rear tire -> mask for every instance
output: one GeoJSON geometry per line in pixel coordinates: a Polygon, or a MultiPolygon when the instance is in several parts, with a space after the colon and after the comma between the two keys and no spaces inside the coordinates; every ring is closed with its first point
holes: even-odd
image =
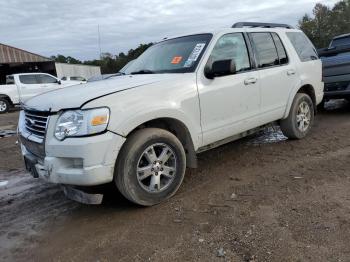
{"type": "Polygon", "coordinates": [[[0,114],[3,114],[8,112],[10,108],[10,104],[8,100],[5,98],[0,98],[0,114]]]}
{"type": "Polygon", "coordinates": [[[290,139],[301,139],[305,137],[310,131],[314,121],[314,105],[311,99],[307,94],[303,93],[297,93],[295,97],[290,110],[289,115],[286,119],[281,120],[280,125],[282,131],[284,135],[290,139]]]}
{"type": "Polygon", "coordinates": [[[150,206],[158,204],[168,199],[175,194],[182,182],[184,177],[186,166],[186,158],[184,149],[181,143],[176,136],[166,130],[155,128],[146,128],[137,131],[130,136],[122,148],[115,169],[115,182],[120,192],[130,201],[143,206],[150,206]]]}

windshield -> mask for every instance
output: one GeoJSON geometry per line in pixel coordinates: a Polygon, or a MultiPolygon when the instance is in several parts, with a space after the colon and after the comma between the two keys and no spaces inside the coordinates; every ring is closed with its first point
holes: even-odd
{"type": "Polygon", "coordinates": [[[212,34],[202,34],[200,35],[194,35],[172,39],[161,42],[151,47],[147,50],[125,70],[125,74],[139,74],[162,73],[185,73],[194,72],[202,56],[212,37],[212,34]]]}
{"type": "Polygon", "coordinates": [[[133,64],[135,60],[132,60],[128,62],[123,68],[119,70],[119,73],[123,73],[124,74],[127,69],[133,64]]]}
{"type": "Polygon", "coordinates": [[[331,44],[331,47],[334,47],[346,45],[350,45],[350,36],[346,37],[345,37],[334,39],[331,44]]]}

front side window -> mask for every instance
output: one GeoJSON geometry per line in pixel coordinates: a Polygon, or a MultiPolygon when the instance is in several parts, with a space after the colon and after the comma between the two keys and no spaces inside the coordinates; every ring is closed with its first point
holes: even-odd
{"type": "Polygon", "coordinates": [[[306,62],[312,60],[316,60],[318,59],[318,55],[316,50],[310,40],[306,37],[304,33],[300,32],[288,32],[286,33],[297,53],[299,57],[302,62],[306,62]]]}
{"type": "Polygon", "coordinates": [[[202,34],[200,35],[194,35],[177,38],[163,41],[150,47],[125,70],[124,74],[140,74],[163,73],[185,73],[194,72],[212,37],[212,34],[202,34]]]}
{"type": "Polygon", "coordinates": [[[20,74],[19,79],[22,84],[39,84],[39,83],[37,79],[36,75],[21,75],[20,74]]]}
{"type": "Polygon", "coordinates": [[[39,75],[40,82],[46,84],[53,83],[57,83],[57,79],[54,78],[48,75],[39,75]]]}
{"type": "Polygon", "coordinates": [[[255,49],[256,55],[257,56],[258,68],[262,68],[269,67],[277,65],[279,65],[279,59],[275,45],[272,37],[270,33],[266,32],[268,33],[252,33],[250,34],[253,45],[255,49]]]}
{"type": "Polygon", "coordinates": [[[225,60],[234,60],[236,67],[236,72],[240,72],[245,71],[251,69],[251,65],[246,44],[242,33],[233,33],[231,34],[227,34],[221,37],[217,42],[213,50],[209,59],[208,63],[212,64],[216,61],[225,60]]]}

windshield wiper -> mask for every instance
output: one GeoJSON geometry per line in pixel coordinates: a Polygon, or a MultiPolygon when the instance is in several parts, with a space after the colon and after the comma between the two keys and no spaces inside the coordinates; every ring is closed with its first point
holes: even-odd
{"type": "Polygon", "coordinates": [[[156,73],[150,70],[144,69],[145,70],[141,70],[129,73],[132,75],[139,74],[152,74],[156,73]]]}
{"type": "Polygon", "coordinates": [[[119,73],[112,74],[102,79],[104,80],[114,77],[124,75],[126,74],[123,72],[117,72],[119,73]]]}

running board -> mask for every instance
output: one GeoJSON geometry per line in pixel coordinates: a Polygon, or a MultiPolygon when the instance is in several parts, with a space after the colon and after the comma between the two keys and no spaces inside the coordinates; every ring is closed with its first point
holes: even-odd
{"type": "Polygon", "coordinates": [[[270,125],[275,122],[273,122],[250,130],[244,132],[230,137],[224,139],[213,143],[200,148],[198,150],[196,153],[201,153],[211,149],[216,148],[222,145],[235,141],[248,136],[256,133],[260,131],[266,127],[270,125]]]}

